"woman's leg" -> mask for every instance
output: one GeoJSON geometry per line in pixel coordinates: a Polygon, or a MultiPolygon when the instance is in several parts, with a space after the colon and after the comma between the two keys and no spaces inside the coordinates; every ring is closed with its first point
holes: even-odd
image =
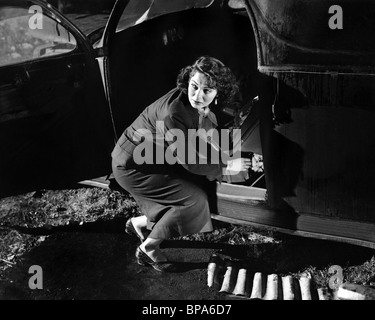
{"type": "MultiPolygon", "coordinates": [[[[151,232],[150,234],[137,250],[136,256],[143,256],[138,251],[142,252],[155,262],[164,262],[168,260],[160,249],[160,245],[164,239],[168,239],[175,236],[195,233],[212,231],[212,227],[208,197],[205,186],[206,181],[205,177],[186,176],[185,169],[180,169],[183,171],[182,178],[180,175],[163,173],[143,172],[140,170],[123,170],[113,166],[113,172],[115,177],[120,186],[129,192],[137,203],[141,211],[148,216],[134,220],[134,228],[142,228],[146,223],[151,232]]],[[[212,184],[216,187],[216,183],[212,184]]]]}
{"type": "Polygon", "coordinates": [[[143,240],[145,240],[147,236],[146,236],[145,232],[147,228],[147,217],[144,215],[141,216],[133,217],[132,216],[131,221],[132,223],[134,228],[141,238],[143,240]]]}
{"type": "Polygon", "coordinates": [[[166,262],[168,259],[160,249],[160,245],[163,241],[165,239],[160,239],[148,238],[140,245],[140,249],[145,253],[155,262],[166,262]]]}

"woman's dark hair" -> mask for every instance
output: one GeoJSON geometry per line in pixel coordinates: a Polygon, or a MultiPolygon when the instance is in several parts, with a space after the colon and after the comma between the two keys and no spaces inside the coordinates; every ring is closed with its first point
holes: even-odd
{"type": "Polygon", "coordinates": [[[218,59],[208,56],[202,56],[195,61],[194,64],[186,67],[181,70],[177,78],[177,87],[186,94],[187,92],[190,79],[194,76],[196,72],[200,72],[206,75],[209,87],[214,88],[218,91],[217,97],[219,102],[222,107],[235,103],[238,98],[239,87],[235,77],[231,70],[227,67],[218,59]]]}

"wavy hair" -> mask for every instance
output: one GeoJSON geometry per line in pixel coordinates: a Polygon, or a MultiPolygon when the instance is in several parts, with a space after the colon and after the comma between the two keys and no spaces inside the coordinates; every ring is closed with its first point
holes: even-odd
{"type": "Polygon", "coordinates": [[[239,87],[236,78],[228,66],[227,68],[219,59],[208,56],[202,56],[196,60],[193,64],[181,69],[177,79],[177,87],[186,94],[187,92],[190,79],[194,76],[196,72],[202,72],[207,78],[207,82],[208,86],[217,90],[217,95],[218,103],[223,107],[232,105],[238,101],[239,87]]]}

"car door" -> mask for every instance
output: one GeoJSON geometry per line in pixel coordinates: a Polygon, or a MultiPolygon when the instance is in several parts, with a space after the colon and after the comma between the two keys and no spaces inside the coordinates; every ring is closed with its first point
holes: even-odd
{"type": "Polygon", "coordinates": [[[43,1],[0,0],[0,191],[0,196],[35,190],[41,188],[60,188],[81,180],[101,176],[110,173],[110,153],[113,147],[114,141],[110,115],[104,89],[94,51],[85,36],[61,14],[43,1]]]}

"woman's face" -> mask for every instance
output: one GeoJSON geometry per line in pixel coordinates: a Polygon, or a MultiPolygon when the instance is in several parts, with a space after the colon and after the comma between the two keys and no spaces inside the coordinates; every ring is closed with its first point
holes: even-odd
{"type": "Polygon", "coordinates": [[[189,82],[188,91],[188,96],[191,106],[201,112],[207,112],[209,104],[214,100],[217,94],[217,90],[213,88],[208,87],[207,82],[207,77],[203,73],[197,72],[191,77],[189,82]]]}

